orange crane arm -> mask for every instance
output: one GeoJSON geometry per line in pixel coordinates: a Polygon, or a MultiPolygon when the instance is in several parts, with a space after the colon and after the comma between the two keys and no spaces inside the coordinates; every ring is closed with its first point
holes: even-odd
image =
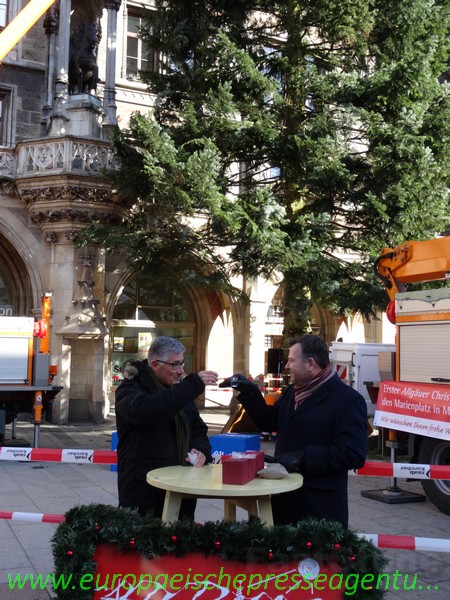
{"type": "Polygon", "coordinates": [[[383,281],[390,299],[394,300],[397,293],[406,290],[405,283],[434,281],[450,279],[450,236],[423,241],[410,241],[396,247],[383,249],[374,264],[375,273],[383,281]]]}

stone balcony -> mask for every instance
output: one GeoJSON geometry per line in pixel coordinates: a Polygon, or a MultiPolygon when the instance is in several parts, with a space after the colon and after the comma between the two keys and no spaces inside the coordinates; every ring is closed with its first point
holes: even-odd
{"type": "Polygon", "coordinates": [[[11,178],[11,179],[15,178],[17,170],[17,162],[16,153],[14,149],[8,148],[0,148],[0,178],[11,178]]]}
{"type": "Polygon", "coordinates": [[[116,169],[116,162],[113,156],[110,143],[104,140],[67,136],[20,141],[14,149],[0,149],[0,176],[15,184],[15,190],[21,204],[27,208],[31,221],[40,227],[47,240],[51,242],[72,241],[77,238],[77,232],[89,222],[111,223],[117,221],[119,212],[117,195],[111,187],[107,172],[116,169]]]}
{"type": "Polygon", "coordinates": [[[16,177],[20,178],[35,177],[40,175],[65,174],[71,173],[77,175],[99,176],[106,170],[111,170],[117,168],[111,150],[110,142],[95,139],[78,138],[69,136],[67,137],[47,138],[20,142],[16,149],[17,158],[16,177]]]}
{"type": "Polygon", "coordinates": [[[116,169],[116,163],[112,154],[110,143],[105,141],[71,137],[58,137],[24,141],[19,143],[15,148],[0,148],[0,177],[21,178],[69,173],[76,175],[101,176],[105,170],[116,169]]]}

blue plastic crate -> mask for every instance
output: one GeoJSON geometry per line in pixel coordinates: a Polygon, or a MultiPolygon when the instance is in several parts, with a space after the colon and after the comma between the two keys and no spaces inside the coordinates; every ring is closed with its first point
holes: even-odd
{"type": "MultiPolygon", "coordinates": [[[[118,436],[117,431],[113,431],[115,432],[112,432],[111,443],[111,450],[117,450],[118,440],[118,436]]],[[[110,466],[110,470],[116,472],[117,472],[117,464],[111,464],[110,466]]]]}
{"type": "Polygon", "coordinates": [[[230,454],[233,452],[244,452],[250,450],[260,450],[260,438],[259,434],[248,434],[228,433],[226,434],[213,435],[209,437],[212,448],[212,453],[216,452],[220,454],[230,454]]]}

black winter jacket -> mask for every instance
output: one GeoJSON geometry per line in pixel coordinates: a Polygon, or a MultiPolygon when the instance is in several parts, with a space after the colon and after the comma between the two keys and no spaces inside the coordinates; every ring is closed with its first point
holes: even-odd
{"type": "MultiPolygon", "coordinates": [[[[127,368],[125,372],[126,376],[116,390],[115,408],[118,438],[118,481],[119,505],[123,507],[137,507],[142,515],[152,509],[156,517],[161,517],[164,500],[164,492],[146,483],[147,472],[153,469],[178,464],[176,436],[174,416],[183,409],[190,428],[190,442],[189,449],[195,448],[205,453],[208,463],[212,460],[206,425],[200,416],[194,401],[204,390],[204,385],[199,376],[195,373],[189,375],[179,383],[164,389],[157,389],[148,373],[149,367],[146,360],[134,362],[131,368],[127,368]]],[[[193,516],[192,505],[188,511],[193,516]]]]}
{"type": "Polygon", "coordinates": [[[303,485],[299,490],[271,497],[275,524],[294,523],[309,516],[339,521],[346,529],[348,525],[348,503],[347,496],[348,470],[359,468],[364,465],[368,447],[367,424],[367,410],[365,400],[358,392],[342,382],[336,374],[302,403],[298,409],[294,409],[294,386],[290,386],[274,406],[267,406],[256,385],[254,391],[239,393],[239,400],[255,423],[264,431],[277,432],[275,455],[301,449],[304,455],[303,485]]]}

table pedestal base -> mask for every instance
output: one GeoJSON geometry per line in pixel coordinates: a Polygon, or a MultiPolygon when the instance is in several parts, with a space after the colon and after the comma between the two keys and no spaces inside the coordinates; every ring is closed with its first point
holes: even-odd
{"type": "Polygon", "coordinates": [[[247,512],[249,516],[259,517],[262,522],[267,526],[273,525],[272,509],[270,497],[264,497],[260,498],[242,498],[236,499],[232,498],[224,500],[224,516],[225,520],[236,521],[236,507],[238,506],[247,512]]]}
{"type": "MultiPolygon", "coordinates": [[[[266,526],[273,526],[273,520],[270,496],[258,498],[246,497],[248,498],[228,498],[224,499],[224,520],[236,521],[236,508],[237,506],[248,512],[249,516],[259,517],[266,526]]],[[[192,498],[192,495],[188,495],[176,492],[166,491],[165,499],[162,516],[162,521],[168,523],[178,520],[182,498],[192,498]]],[[[196,496],[199,498],[203,496],[196,496]]]]}

